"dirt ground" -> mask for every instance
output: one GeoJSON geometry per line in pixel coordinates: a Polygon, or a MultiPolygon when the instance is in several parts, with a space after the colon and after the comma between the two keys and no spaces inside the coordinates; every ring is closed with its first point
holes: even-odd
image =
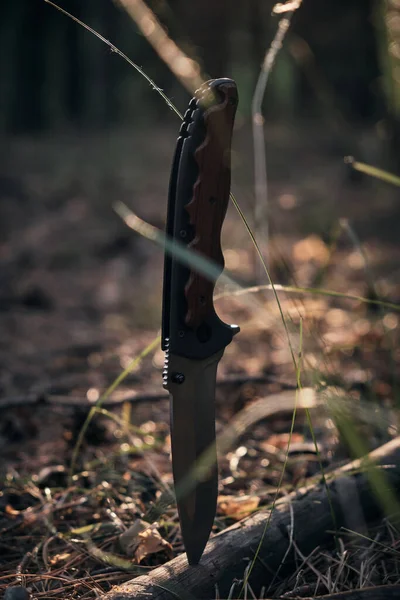
{"type": "MultiPolygon", "coordinates": [[[[35,518],[40,506],[57,503],[68,486],[67,476],[75,443],[90,408],[111,383],[158,334],[160,326],[163,255],[161,249],[130,230],[112,208],[120,200],[159,229],[164,227],[169,171],[178,125],[154,130],[3,140],[0,165],[0,367],[0,446],[1,460],[0,527],[3,531],[0,552],[0,587],[22,581],[43,599],[62,592],[55,572],[69,571],[77,549],[62,550],[56,533],[103,521],[108,510],[122,519],[144,514],[165,487],[172,485],[168,432],[168,402],[161,386],[163,354],[159,348],[136,367],[111,396],[116,402],[136,395],[137,401],[117,405],[110,413],[95,418],[87,431],[75,468],[75,486],[92,490],[89,504],[79,509],[77,500],[64,520],[35,518]],[[58,548],[37,554],[41,535],[58,548]],[[128,434],[129,421],[136,429],[128,434]]],[[[296,357],[301,349],[303,386],[322,387],[336,386],[376,416],[356,424],[368,446],[373,448],[397,434],[399,305],[400,301],[399,235],[399,190],[352,172],[342,159],[349,154],[378,166],[385,160],[378,134],[372,130],[333,131],[325,123],[293,126],[269,123],[266,129],[270,208],[270,244],[268,261],[275,284],[317,288],[394,304],[390,307],[315,293],[279,293],[296,357]]],[[[226,322],[236,322],[242,327],[220,363],[217,397],[217,429],[254,400],[295,387],[296,377],[289,347],[274,298],[269,290],[216,300],[217,311],[226,322]]],[[[249,431],[221,460],[221,497],[250,497],[243,515],[269,502],[278,482],[292,414],[279,414],[249,431]]],[[[234,207],[230,206],[222,235],[226,265],[232,277],[245,288],[259,283],[251,241],[234,207]]],[[[232,191],[253,227],[252,149],[249,126],[241,123],[235,132],[232,191]]],[[[326,411],[317,409],[314,424],[326,467],[346,459],[352,452],[326,411]]],[[[319,469],[303,413],[295,425],[296,455],[303,458],[290,462],[283,482],[290,486],[319,469]]],[[[175,511],[169,514],[172,525],[157,553],[145,551],[140,564],[155,565],[182,551],[175,511]]],[[[133,575],[128,568],[115,569],[105,580],[93,578],[79,597],[87,597],[133,575]]],[[[233,500],[220,500],[216,531],[242,514],[233,500]]],[[[79,574],[101,570],[104,560],[91,554],[79,574]]],[[[117,518],[109,518],[110,531],[98,544],[106,552],[118,527],[117,518]]]]}

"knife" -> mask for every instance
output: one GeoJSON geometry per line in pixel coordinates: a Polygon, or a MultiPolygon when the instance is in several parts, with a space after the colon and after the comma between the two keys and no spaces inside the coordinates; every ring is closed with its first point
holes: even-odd
{"type": "Polygon", "coordinates": [[[225,348],[239,330],[238,325],[227,325],[220,320],[214,309],[213,298],[216,276],[222,272],[224,265],[220,236],[229,200],[231,172],[230,162],[232,132],[238,100],[237,86],[232,79],[223,78],[207,81],[195,94],[184,116],[177,142],[170,179],[166,231],[167,239],[206,258],[213,264],[212,275],[206,276],[182,261],[172,252],[165,253],[162,324],[162,348],[165,352],[165,364],[163,374],[163,385],[171,394],[171,443],[173,474],[182,536],[189,564],[198,564],[210,535],[215,515],[218,490],[218,477],[215,430],[215,391],[217,367],[225,348]]]}

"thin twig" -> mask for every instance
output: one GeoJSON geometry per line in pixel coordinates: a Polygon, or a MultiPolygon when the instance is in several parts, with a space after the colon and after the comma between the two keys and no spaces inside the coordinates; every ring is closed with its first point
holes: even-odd
{"type": "MultiPolygon", "coordinates": [[[[88,400],[86,396],[76,396],[45,394],[33,394],[29,393],[25,395],[11,396],[0,399],[0,408],[9,408],[32,405],[61,406],[76,408],[85,408],[92,407],[93,403],[88,400]]],[[[261,374],[252,376],[244,374],[239,375],[233,375],[217,380],[217,386],[237,386],[247,384],[259,384],[266,383],[277,384],[284,390],[296,389],[296,384],[290,382],[281,380],[273,376],[261,374]]],[[[156,402],[168,399],[169,395],[167,391],[154,391],[156,392],[119,394],[117,397],[105,400],[101,405],[105,408],[111,408],[126,403],[134,403],[156,402]]]]}
{"type": "Polygon", "coordinates": [[[146,74],[144,70],[135,63],[117,47],[98,32],[76,17],[55,3],[50,0],[43,0],[47,3],[88,31],[98,38],[110,48],[112,52],[118,55],[122,58],[131,66],[143,77],[144,77],[149,84],[164,100],[170,109],[181,119],[183,119],[182,115],[158,85],[146,74]]]}
{"type": "MultiPolygon", "coordinates": [[[[255,90],[252,103],[252,117],[254,160],[255,205],[254,217],[255,237],[260,244],[262,241],[267,253],[269,238],[268,213],[268,188],[266,158],[264,131],[264,118],[262,112],[262,105],[268,80],[276,59],[278,53],[281,48],[292,19],[294,13],[301,4],[301,0],[291,4],[290,9],[280,21],[274,38],[265,55],[264,59],[255,90]]],[[[264,272],[257,269],[255,275],[257,280],[264,276],[264,272]]],[[[279,9],[275,12],[284,12],[279,9]]]]}

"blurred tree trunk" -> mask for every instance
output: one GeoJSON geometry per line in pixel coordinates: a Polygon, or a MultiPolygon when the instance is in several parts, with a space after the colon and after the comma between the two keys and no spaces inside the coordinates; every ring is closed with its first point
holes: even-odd
{"type": "Polygon", "coordinates": [[[18,26],[22,20],[22,7],[21,3],[16,2],[9,4],[5,2],[0,4],[0,128],[5,130],[10,129],[10,118],[15,95],[15,90],[17,67],[17,56],[19,43],[18,26]]]}
{"type": "MultiPolygon", "coordinates": [[[[108,50],[105,62],[105,80],[106,84],[105,97],[105,113],[104,115],[107,125],[111,125],[117,122],[120,116],[118,102],[118,81],[120,78],[120,73],[118,67],[120,63],[115,56],[111,56],[108,50]]],[[[117,43],[119,33],[121,25],[120,19],[121,15],[120,11],[115,9],[111,1],[106,4],[104,15],[104,23],[103,28],[104,34],[112,43],[117,43]]]]}
{"type": "MultiPolygon", "coordinates": [[[[79,39],[84,35],[91,35],[86,32],[81,30],[77,24],[68,19],[65,51],[68,55],[67,68],[65,73],[66,83],[66,113],[69,121],[78,126],[83,125],[81,120],[82,114],[83,76],[81,65],[82,57],[80,54],[80,48],[79,39]]],[[[70,0],[68,6],[68,10],[80,19],[81,13],[79,5],[81,0],[70,0]]],[[[65,19],[64,15],[54,15],[61,19],[65,19]]],[[[60,28],[60,23],[57,23],[56,27],[60,28]]]]}
{"type": "Polygon", "coordinates": [[[390,131],[389,132],[390,139],[395,168],[400,169],[400,4],[392,0],[377,0],[376,5],[376,17],[378,46],[383,74],[383,85],[385,93],[390,131]]]}
{"type": "MultiPolygon", "coordinates": [[[[47,21],[47,16],[44,3],[30,2],[22,5],[18,1],[10,3],[6,2],[3,9],[6,13],[10,11],[11,17],[7,24],[8,29],[7,36],[11,36],[16,42],[14,50],[15,54],[11,54],[14,69],[12,74],[8,74],[12,82],[12,103],[8,117],[9,128],[19,131],[28,129],[40,130],[47,120],[42,102],[43,89],[45,84],[45,72],[43,67],[46,49],[45,44],[45,33],[47,21]]],[[[5,59],[10,60],[10,49],[7,48],[4,53],[5,59]]]]}
{"type": "MultiPolygon", "coordinates": [[[[293,19],[293,33],[306,42],[311,52],[317,68],[329,85],[334,95],[333,102],[345,116],[354,121],[370,120],[374,121],[382,116],[383,107],[381,98],[374,82],[378,81],[380,74],[374,27],[372,21],[374,0],[305,0],[293,19]]],[[[302,103],[305,110],[310,104],[310,85],[304,85],[302,103]]]]}
{"type": "Polygon", "coordinates": [[[69,49],[67,44],[68,38],[68,30],[70,24],[68,19],[64,18],[58,20],[57,26],[49,24],[45,32],[45,41],[46,49],[51,48],[51,52],[46,51],[43,67],[45,74],[45,84],[43,92],[43,104],[46,116],[46,126],[51,127],[66,128],[68,124],[68,113],[66,104],[68,96],[68,83],[66,77],[70,60],[69,53],[69,49]]]}
{"type": "Polygon", "coordinates": [[[251,62],[254,66],[256,70],[256,74],[255,83],[264,58],[267,42],[267,29],[261,5],[261,0],[249,0],[248,4],[249,16],[249,21],[251,36],[251,45],[250,50],[251,62]]]}
{"type": "Polygon", "coordinates": [[[226,0],[183,0],[178,0],[176,4],[177,12],[181,16],[186,37],[194,46],[192,54],[199,59],[206,74],[213,78],[223,77],[227,75],[227,70],[229,58],[229,40],[231,4],[226,0]]]}
{"type": "MultiPolygon", "coordinates": [[[[111,56],[110,50],[94,36],[85,31],[81,31],[79,37],[79,53],[81,57],[82,73],[82,109],[81,119],[88,127],[93,129],[106,127],[108,75],[107,64],[110,60],[111,56]]],[[[113,15],[109,10],[110,4],[96,0],[86,0],[81,6],[81,19],[95,30],[105,35],[108,21],[113,20],[113,15]]]]}
{"type": "MultiPolygon", "coordinates": [[[[113,122],[125,122],[136,120],[149,96],[147,85],[121,62],[110,56],[110,51],[87,31],[40,0],[7,0],[0,3],[0,125],[2,129],[23,131],[64,128],[72,125],[101,128],[113,122]]],[[[400,10],[397,0],[306,0],[293,19],[293,32],[306,42],[315,63],[332,90],[332,105],[354,120],[377,121],[384,113],[384,100],[379,98],[380,69],[378,62],[377,38],[379,42],[381,60],[385,73],[387,104],[389,108],[394,144],[399,156],[399,45],[397,24],[400,10]],[[378,34],[373,27],[371,15],[372,6],[380,7],[381,28],[378,34]]],[[[195,58],[199,59],[206,75],[213,77],[235,76],[241,89],[241,106],[249,106],[263,57],[276,29],[277,19],[270,17],[274,0],[244,0],[228,4],[228,0],[171,0],[167,3],[156,0],[146,0],[168,26],[172,25],[171,35],[195,58]]],[[[147,69],[158,84],[171,92],[171,76],[125,14],[118,10],[112,0],[67,0],[66,9],[113,41],[122,44],[122,50],[147,69]]],[[[268,114],[288,112],[287,98],[297,111],[315,115],[319,100],[305,78],[299,83],[300,70],[294,71],[291,57],[285,48],[279,55],[268,89],[268,114]]],[[[151,98],[147,113],[160,104],[151,98]]]]}

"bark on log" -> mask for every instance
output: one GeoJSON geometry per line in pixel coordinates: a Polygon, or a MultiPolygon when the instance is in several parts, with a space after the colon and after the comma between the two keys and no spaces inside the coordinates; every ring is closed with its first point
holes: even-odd
{"type": "Polygon", "coordinates": [[[400,491],[400,436],[369,454],[366,461],[356,460],[332,472],[329,476],[329,500],[325,487],[320,483],[312,483],[280,500],[271,515],[269,511],[261,511],[225,530],[211,539],[199,566],[188,566],[185,553],[145,575],[113,588],[102,600],[171,600],[178,597],[184,599],[215,597],[215,591],[218,587],[219,597],[227,597],[234,580],[242,579],[247,566],[254,556],[260,542],[260,551],[248,581],[255,594],[259,594],[261,587],[268,586],[279,567],[281,576],[293,569],[293,550],[288,551],[290,543],[289,529],[293,526],[293,538],[301,552],[307,555],[317,546],[333,542],[332,529],[353,526],[356,521],[374,521],[383,514],[381,503],[371,487],[369,472],[362,468],[373,462],[386,468],[373,471],[385,478],[384,492],[386,498],[389,489],[399,495],[400,491]],[[336,517],[333,523],[330,502],[336,517]],[[268,531],[263,536],[269,517],[268,531]],[[285,566],[280,567],[285,556],[285,566]],[[346,498],[352,501],[346,503],[346,498]]]}
{"type": "MultiPolygon", "coordinates": [[[[384,586],[379,586],[367,588],[363,588],[358,590],[350,590],[338,593],[315,597],[319,600],[398,600],[400,597],[400,585],[382,585],[384,586]]],[[[315,600],[311,597],[309,598],[303,598],[300,600],[315,600]]],[[[295,596],[293,600],[296,600],[295,596]]],[[[289,597],[288,600],[291,600],[289,597]]]]}

